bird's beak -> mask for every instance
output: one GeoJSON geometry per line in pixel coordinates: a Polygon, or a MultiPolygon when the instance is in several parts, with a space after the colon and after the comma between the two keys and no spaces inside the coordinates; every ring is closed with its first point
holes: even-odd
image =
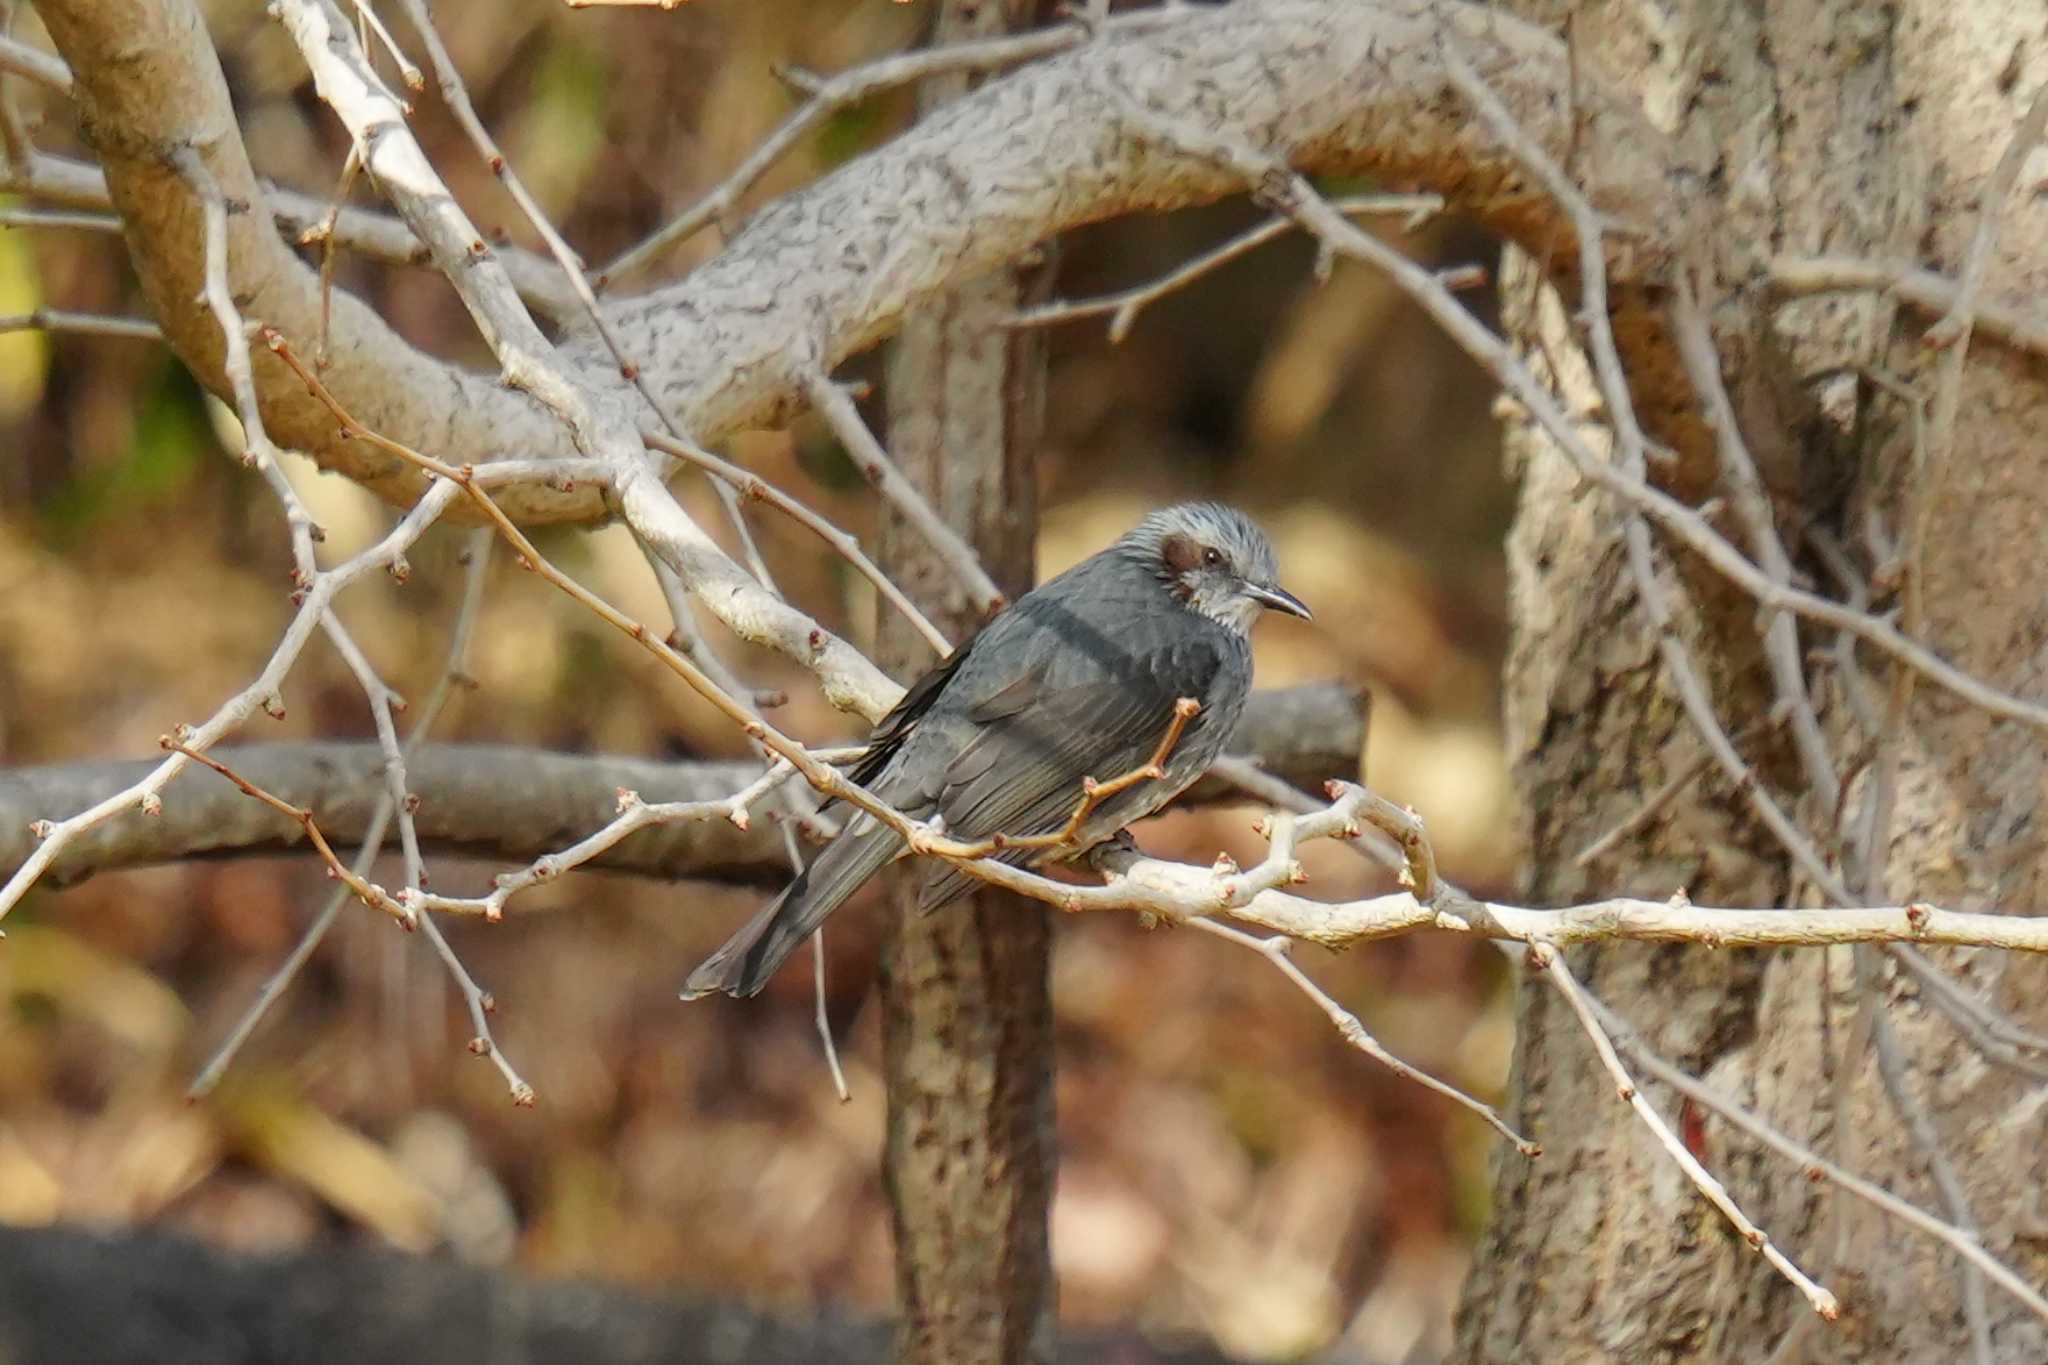
{"type": "Polygon", "coordinates": [[[1244,591],[1263,608],[1283,612],[1307,620],[1313,620],[1312,612],[1302,601],[1289,592],[1276,585],[1268,585],[1245,582],[1244,591]]]}

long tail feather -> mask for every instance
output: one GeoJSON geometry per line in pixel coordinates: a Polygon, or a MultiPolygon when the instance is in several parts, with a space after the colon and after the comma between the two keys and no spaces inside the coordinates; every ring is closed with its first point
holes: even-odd
{"type": "Polygon", "coordinates": [[[869,823],[867,828],[843,833],[778,897],[743,926],[690,975],[681,994],[686,1001],[719,992],[738,997],[755,996],[789,956],[876,871],[897,856],[904,841],[892,831],[869,823]]]}

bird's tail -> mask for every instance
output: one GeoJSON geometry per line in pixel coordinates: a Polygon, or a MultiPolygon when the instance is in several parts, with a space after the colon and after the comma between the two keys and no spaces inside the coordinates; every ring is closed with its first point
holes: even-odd
{"type": "Polygon", "coordinates": [[[739,998],[755,995],[788,957],[871,876],[900,853],[905,843],[894,831],[858,814],[852,827],[833,842],[782,894],[744,925],[690,975],[681,994],[686,1001],[720,991],[739,998]]]}

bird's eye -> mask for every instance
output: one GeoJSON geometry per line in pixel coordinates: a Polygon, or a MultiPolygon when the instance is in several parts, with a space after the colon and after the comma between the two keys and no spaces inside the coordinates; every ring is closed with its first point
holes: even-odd
{"type": "Polygon", "coordinates": [[[1222,567],[1225,561],[1221,551],[1213,547],[1209,547],[1204,550],[1202,557],[1202,563],[1206,568],[1215,569],[1222,567]]]}

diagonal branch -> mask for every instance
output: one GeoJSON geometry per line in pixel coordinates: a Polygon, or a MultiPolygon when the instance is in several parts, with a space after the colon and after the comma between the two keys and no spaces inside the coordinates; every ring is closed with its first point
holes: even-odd
{"type": "Polygon", "coordinates": [[[1744,1214],[1723,1185],[1703,1166],[1644,1097],[1616,1053],[1615,1047],[1593,1010],[1592,1001],[1553,945],[1539,942],[1532,945],[1532,961],[1544,970],[1575,1014],[1602,1063],[1614,1080],[1618,1094],[1699,1190],[1721,1212],[1746,1243],[1801,1292],[1818,1316],[1831,1322],[1839,1318],[1839,1305],[1834,1295],[1805,1274],[1744,1214]]]}
{"type": "MultiPolygon", "coordinates": [[[[318,275],[278,237],[237,129],[225,79],[197,8],[188,0],[44,0],[37,8],[71,70],[81,120],[91,131],[112,205],[123,219],[131,256],[164,338],[204,384],[227,395],[222,338],[201,298],[205,268],[198,227],[201,200],[165,152],[190,148],[229,205],[227,264],[231,291],[244,315],[311,339],[321,332],[318,275]]],[[[483,377],[440,362],[416,350],[359,299],[338,290],[329,331],[333,383],[354,409],[369,415],[379,428],[463,450],[556,455],[571,453],[557,426],[537,405],[483,377]]],[[[254,376],[266,427],[279,446],[301,450],[395,502],[411,503],[425,482],[401,463],[339,440],[323,411],[281,367],[259,356],[254,376]]],[[[507,489],[506,504],[525,517],[590,519],[601,509],[592,489],[564,495],[541,486],[507,489]]]]}

